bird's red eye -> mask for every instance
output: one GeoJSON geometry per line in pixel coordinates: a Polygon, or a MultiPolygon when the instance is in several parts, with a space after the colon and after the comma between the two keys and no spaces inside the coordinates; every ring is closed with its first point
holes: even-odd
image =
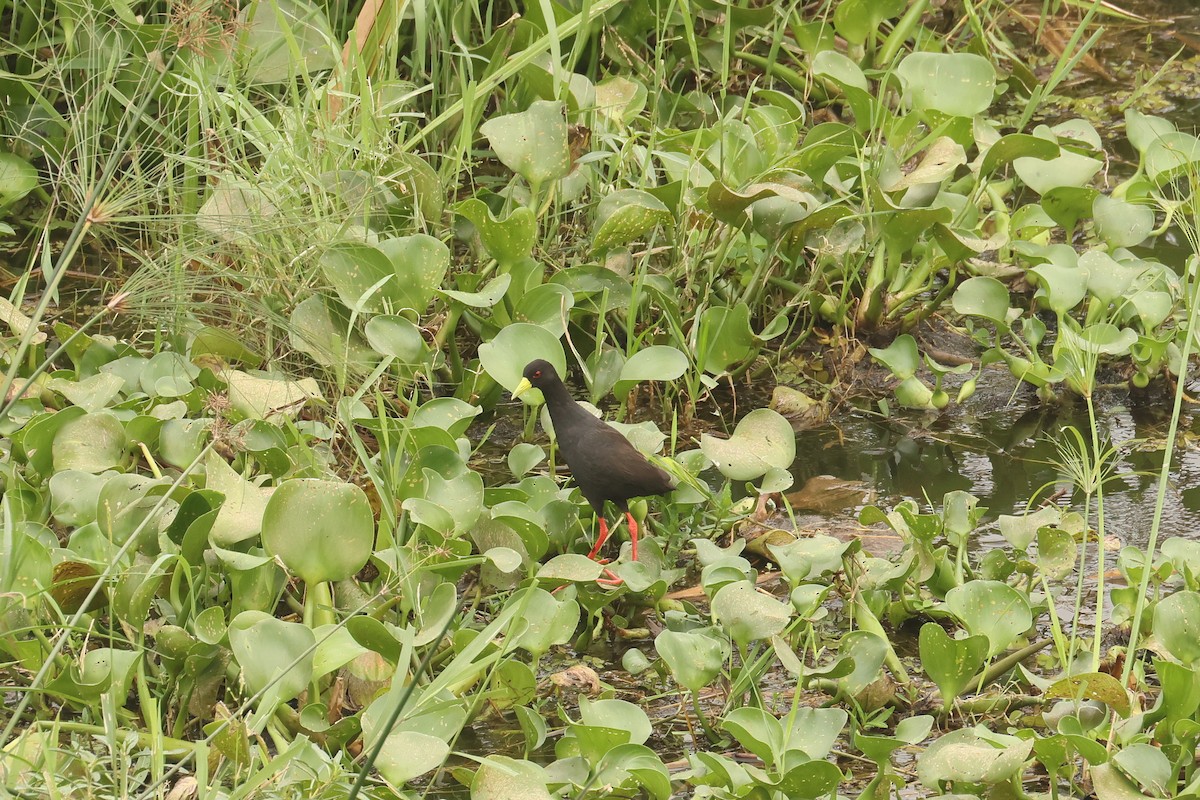
{"type": "Polygon", "coordinates": [[[534,379],[539,378],[543,375],[542,374],[541,370],[535,370],[533,374],[534,379]]]}

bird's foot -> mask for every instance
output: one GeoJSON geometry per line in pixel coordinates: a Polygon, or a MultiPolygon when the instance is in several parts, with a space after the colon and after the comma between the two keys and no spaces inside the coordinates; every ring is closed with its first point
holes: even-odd
{"type": "Polygon", "coordinates": [[[600,577],[595,580],[598,585],[617,587],[624,583],[624,579],[620,577],[610,569],[605,568],[604,571],[607,577],[600,577]]]}
{"type": "Polygon", "coordinates": [[[594,545],[588,555],[588,559],[597,560],[597,555],[609,536],[609,532],[606,520],[601,516],[599,520],[599,534],[594,545]]]}

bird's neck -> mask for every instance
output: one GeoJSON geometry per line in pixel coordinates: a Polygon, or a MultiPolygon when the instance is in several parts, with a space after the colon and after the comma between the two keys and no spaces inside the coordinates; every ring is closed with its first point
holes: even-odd
{"type": "Polygon", "coordinates": [[[553,417],[569,413],[579,406],[578,405],[562,381],[557,381],[542,388],[543,395],[553,417]]]}

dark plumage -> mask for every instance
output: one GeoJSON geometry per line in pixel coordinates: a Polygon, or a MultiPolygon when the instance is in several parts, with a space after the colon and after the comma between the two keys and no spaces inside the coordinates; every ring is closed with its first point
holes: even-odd
{"type": "Polygon", "coordinates": [[[604,514],[604,503],[609,500],[626,515],[629,524],[633,559],[637,560],[638,526],[629,510],[628,501],[633,498],[667,493],[675,488],[671,475],[665,470],[651,463],[619,432],[591,414],[572,397],[553,366],[545,360],[535,360],[525,367],[523,380],[514,392],[514,397],[531,388],[541,389],[550,413],[558,446],[581,492],[594,510],[599,521],[600,533],[589,556],[594,559],[609,534],[604,514]]]}

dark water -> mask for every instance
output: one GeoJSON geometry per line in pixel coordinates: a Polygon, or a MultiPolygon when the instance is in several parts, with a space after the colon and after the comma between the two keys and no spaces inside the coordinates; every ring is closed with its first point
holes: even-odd
{"type": "MultiPolygon", "coordinates": [[[[1082,510],[1084,496],[1058,462],[1062,460],[1055,443],[1071,439],[1066,426],[1076,426],[1091,444],[1086,412],[1023,406],[1001,408],[984,413],[957,413],[932,419],[916,416],[890,418],[858,412],[836,418],[827,426],[799,434],[797,444],[796,485],[819,473],[864,482],[876,493],[874,503],[888,508],[906,497],[917,500],[926,511],[930,502],[939,507],[944,493],[960,489],[975,495],[989,510],[985,519],[994,520],[998,514],[1017,514],[1052,497],[1057,504],[1082,510]]],[[[1112,403],[1097,409],[1101,445],[1118,447],[1104,491],[1105,534],[1118,537],[1122,544],[1143,546],[1149,536],[1168,421],[1166,413],[1157,405],[1112,403]]],[[[1187,444],[1191,436],[1191,417],[1181,421],[1159,536],[1200,536],[1200,450],[1187,444]]]]}

